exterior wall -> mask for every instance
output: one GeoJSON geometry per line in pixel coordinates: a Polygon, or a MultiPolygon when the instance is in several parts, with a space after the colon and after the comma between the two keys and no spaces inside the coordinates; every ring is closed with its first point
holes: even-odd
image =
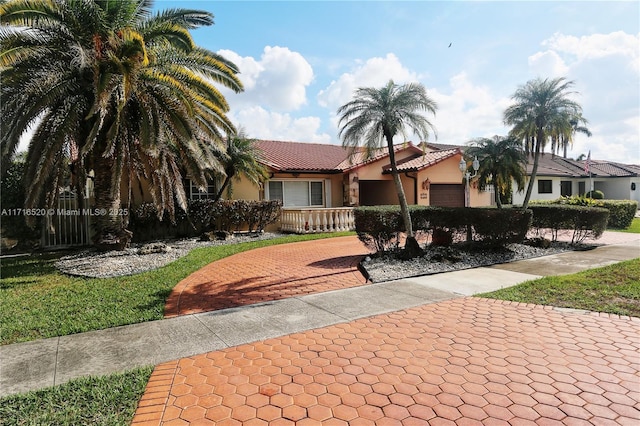
{"type": "MultiPolygon", "coordinates": [[[[293,181],[298,180],[302,181],[317,180],[325,181],[325,200],[326,202],[327,188],[330,188],[330,197],[329,204],[324,207],[341,207],[344,205],[343,182],[343,174],[324,174],[304,173],[296,174],[296,177],[291,173],[274,173],[271,177],[272,180],[286,180],[293,181]]],[[[234,199],[242,199],[238,195],[234,193],[234,199]]],[[[264,199],[265,195],[263,191],[260,199],[264,199]]]]}
{"type": "MultiPolygon", "coordinates": [[[[264,191],[262,186],[258,186],[254,184],[244,177],[241,177],[240,180],[233,180],[233,186],[232,199],[239,199],[257,201],[263,198],[264,191]]],[[[220,198],[224,199],[228,198],[226,189],[220,198]]]]}
{"type": "MultiPolygon", "coordinates": [[[[599,190],[604,193],[605,199],[618,200],[637,200],[640,204],[640,177],[600,178],[593,177],[593,184],[594,190],[599,190]],[[636,183],[636,191],[631,190],[632,181],[636,183]]],[[[584,194],[590,190],[591,183],[588,178],[565,178],[542,176],[538,176],[534,185],[531,200],[553,200],[561,197],[561,181],[572,181],[571,196],[584,195],[580,188],[580,184],[584,183],[584,194]],[[552,180],[552,193],[548,194],[538,194],[538,180],[552,180]]],[[[522,204],[526,193],[526,185],[524,190],[519,193],[514,190],[513,197],[513,204],[522,204]]]]}
{"type": "Polygon", "coordinates": [[[629,186],[630,192],[630,199],[633,200],[637,201],[639,204],[639,209],[640,207],[640,177],[632,177],[634,178],[630,178],[629,186]],[[634,183],[635,189],[632,190],[631,188],[634,183]]]}

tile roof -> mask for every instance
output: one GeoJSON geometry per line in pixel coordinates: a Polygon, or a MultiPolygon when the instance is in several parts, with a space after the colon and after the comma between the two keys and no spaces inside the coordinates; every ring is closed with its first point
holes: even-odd
{"type": "MultiPolygon", "coordinates": [[[[460,148],[451,149],[421,153],[403,160],[398,163],[397,167],[399,172],[405,172],[418,171],[436,164],[444,160],[461,153],[460,148]]],[[[383,167],[383,172],[388,173],[392,169],[390,164],[383,167]]]]}
{"type": "Polygon", "coordinates": [[[339,166],[349,154],[348,150],[339,145],[335,145],[311,143],[290,142],[267,140],[257,140],[256,145],[263,155],[261,162],[274,169],[280,171],[287,171],[330,172],[337,173],[341,171],[339,166]]]}
{"type": "MultiPolygon", "coordinates": [[[[365,148],[358,148],[353,151],[338,145],[266,140],[257,140],[256,144],[262,155],[261,162],[277,171],[319,173],[339,173],[349,171],[386,157],[387,153],[386,148],[377,149],[369,159],[365,158],[365,148]]],[[[410,142],[395,145],[396,152],[409,150],[415,154],[399,162],[398,169],[403,172],[420,170],[433,165],[464,150],[465,146],[461,145],[428,143],[424,144],[427,149],[434,150],[423,153],[421,146],[410,142]]],[[[578,161],[544,152],[540,157],[537,174],[541,176],[572,177],[585,177],[589,175],[584,171],[584,161],[578,161]]],[[[590,169],[593,176],[600,177],[625,177],[640,176],[640,166],[617,163],[599,160],[591,160],[590,169]]],[[[532,157],[528,157],[527,174],[532,172],[532,157]]],[[[383,166],[383,172],[388,173],[390,165],[383,166]]]]}
{"type": "MultiPolygon", "coordinates": [[[[341,163],[340,167],[341,167],[343,171],[351,170],[376,161],[388,156],[387,149],[386,147],[382,147],[375,150],[371,153],[370,157],[366,158],[366,150],[362,147],[355,151],[341,163]]],[[[417,147],[410,142],[406,143],[394,145],[394,150],[396,153],[408,149],[416,153],[422,153],[422,149],[417,147]]]]}
{"type": "MultiPolygon", "coordinates": [[[[547,153],[545,153],[540,156],[537,174],[539,176],[572,177],[586,177],[589,175],[584,169],[585,161],[578,161],[547,153]]],[[[590,167],[591,175],[595,177],[631,177],[640,175],[640,166],[634,165],[629,165],[599,160],[590,160],[590,167]]],[[[530,155],[527,167],[527,174],[531,174],[533,163],[533,157],[530,155]]]]}

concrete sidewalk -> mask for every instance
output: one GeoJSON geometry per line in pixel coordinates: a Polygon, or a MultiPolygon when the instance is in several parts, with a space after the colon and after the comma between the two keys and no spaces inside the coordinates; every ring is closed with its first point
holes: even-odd
{"type": "Polygon", "coordinates": [[[569,252],[505,264],[401,280],[302,296],[281,300],[103,330],[4,346],[0,346],[0,396],[27,391],[60,384],[81,376],[102,375],[147,365],[156,365],[167,361],[265,339],[350,321],[357,319],[494,290],[510,286],[545,275],[559,275],[607,265],[640,256],[640,238],[620,244],[601,246],[589,251],[569,252]]]}

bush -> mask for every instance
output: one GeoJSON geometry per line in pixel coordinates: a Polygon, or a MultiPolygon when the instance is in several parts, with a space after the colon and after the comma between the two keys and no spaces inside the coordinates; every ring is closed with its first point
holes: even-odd
{"type": "MultiPolygon", "coordinates": [[[[638,208],[638,202],[630,200],[601,200],[590,198],[583,196],[575,196],[571,197],[562,197],[556,200],[543,203],[547,205],[552,204],[573,205],[578,206],[601,207],[608,209],[610,213],[607,225],[607,228],[612,228],[623,229],[628,228],[631,224],[638,208]]],[[[544,204],[538,202],[535,204],[544,204]]]]}
{"type": "Polygon", "coordinates": [[[604,208],[609,209],[609,217],[607,227],[610,228],[624,229],[630,227],[638,208],[638,202],[630,200],[603,200],[602,203],[604,208]]]}
{"type": "Polygon", "coordinates": [[[572,205],[552,204],[529,205],[529,207],[533,212],[533,220],[532,225],[536,230],[538,234],[542,234],[547,228],[551,231],[553,241],[557,240],[559,230],[566,230],[572,232],[572,244],[576,244],[588,237],[593,238],[599,238],[606,228],[609,215],[609,211],[601,207],[589,207],[572,205]]]}
{"type": "Polygon", "coordinates": [[[595,199],[600,200],[604,199],[604,194],[602,191],[598,190],[592,190],[594,191],[590,191],[585,194],[585,197],[595,199]]]}
{"type": "Polygon", "coordinates": [[[261,232],[268,225],[277,221],[280,215],[281,203],[277,201],[222,200],[215,202],[211,200],[190,200],[188,206],[188,213],[176,208],[175,221],[171,221],[166,213],[162,218],[158,218],[155,206],[151,203],[143,203],[132,210],[129,227],[134,232],[133,241],[138,242],[170,238],[179,238],[199,236],[206,231],[216,230],[230,232],[244,230],[251,232],[261,232]]]}
{"type": "Polygon", "coordinates": [[[359,207],[354,210],[355,229],[359,239],[368,249],[373,250],[377,253],[383,253],[397,248],[399,242],[398,235],[403,226],[399,206],[376,206],[372,207],[359,207]]]}
{"type": "Polygon", "coordinates": [[[1,237],[5,238],[18,239],[18,246],[30,246],[32,242],[38,241],[40,236],[41,228],[41,217],[36,217],[36,224],[32,227],[27,226],[24,214],[17,214],[24,208],[25,198],[25,189],[22,181],[22,177],[24,173],[25,165],[24,155],[20,155],[11,162],[5,170],[4,164],[1,171],[2,177],[0,182],[1,208],[4,212],[1,219],[1,237]]]}
{"type": "MultiPolygon", "coordinates": [[[[524,239],[531,223],[531,211],[518,209],[474,208],[457,208],[410,206],[413,228],[416,233],[421,233],[431,234],[432,244],[445,246],[468,239],[487,245],[498,246],[513,242],[519,242],[524,239]]],[[[399,233],[404,231],[403,221],[398,206],[377,206],[355,208],[355,219],[356,231],[360,240],[370,249],[380,253],[386,252],[397,249],[399,240],[399,233]]]]}

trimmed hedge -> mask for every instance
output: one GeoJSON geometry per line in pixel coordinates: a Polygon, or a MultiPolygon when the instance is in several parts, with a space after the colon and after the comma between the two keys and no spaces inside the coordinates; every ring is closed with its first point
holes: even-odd
{"type": "Polygon", "coordinates": [[[144,203],[132,210],[130,218],[129,228],[133,233],[133,241],[138,242],[170,238],[181,238],[199,236],[204,232],[213,230],[229,232],[243,230],[251,232],[261,232],[268,225],[280,219],[281,203],[276,201],[220,200],[216,202],[212,200],[190,200],[188,206],[188,213],[180,209],[175,210],[175,223],[171,221],[166,213],[160,221],[157,215],[157,211],[152,203],[144,203]]]}
{"type": "MultiPolygon", "coordinates": [[[[455,208],[420,206],[409,206],[414,232],[431,234],[433,245],[448,245],[455,241],[471,240],[492,246],[498,246],[513,242],[523,241],[531,223],[531,211],[518,209],[474,208],[455,208]]],[[[399,233],[405,231],[400,211],[398,206],[357,207],[354,212],[356,230],[358,237],[368,248],[380,253],[397,249],[399,242],[399,233]]]]}
{"type": "Polygon", "coordinates": [[[536,201],[535,205],[552,205],[557,204],[596,207],[602,207],[608,209],[610,213],[606,228],[626,229],[630,226],[638,209],[638,202],[634,200],[601,200],[579,196],[572,197],[562,197],[558,199],[550,201],[536,201]]]}
{"type": "Polygon", "coordinates": [[[600,237],[606,228],[609,215],[609,210],[601,207],[591,207],[571,205],[551,204],[536,204],[528,206],[533,212],[533,219],[532,226],[540,233],[547,229],[551,231],[553,241],[557,240],[558,231],[563,230],[568,230],[573,232],[572,239],[572,244],[579,243],[588,237],[596,239],[600,237]]]}

